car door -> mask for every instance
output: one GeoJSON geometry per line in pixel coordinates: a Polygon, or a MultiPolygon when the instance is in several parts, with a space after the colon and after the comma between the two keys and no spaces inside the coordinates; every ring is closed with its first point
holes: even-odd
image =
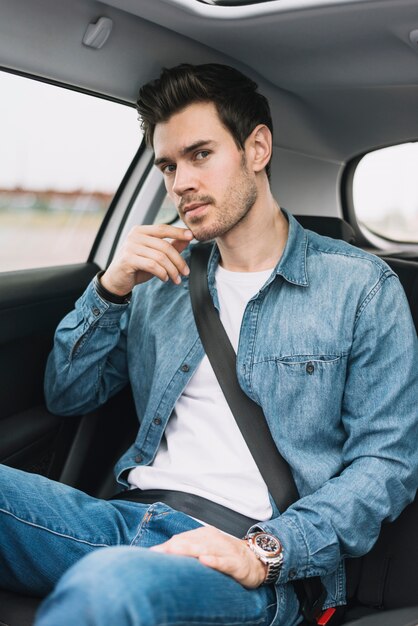
{"type": "Polygon", "coordinates": [[[138,136],[135,112],[130,108],[5,72],[0,72],[1,93],[6,95],[5,114],[0,121],[2,140],[0,154],[3,166],[0,176],[0,365],[2,374],[0,388],[0,462],[31,472],[36,472],[81,487],[91,492],[114,489],[109,476],[111,466],[124,444],[110,436],[109,429],[117,404],[119,414],[127,416],[126,430],[129,435],[136,426],[128,392],[103,410],[103,414],[65,418],[52,415],[46,410],[43,394],[43,378],[46,360],[51,347],[56,326],[74,304],[98,270],[105,266],[138,183],[149,166],[138,136]],[[67,117],[79,114],[78,128],[65,129],[67,117]],[[24,108],[28,101],[33,102],[32,121],[28,122],[24,108]],[[109,121],[116,130],[102,133],[103,124],[109,121]],[[135,185],[129,187],[132,176],[137,177],[135,185]],[[93,439],[99,446],[91,448],[93,439]]]}

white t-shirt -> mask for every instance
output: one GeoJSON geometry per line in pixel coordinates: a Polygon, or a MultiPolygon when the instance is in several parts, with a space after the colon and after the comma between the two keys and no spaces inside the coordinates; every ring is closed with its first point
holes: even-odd
{"type": "MultiPolygon", "coordinates": [[[[241,434],[227,403],[206,354],[176,404],[153,463],[149,466],[133,468],[127,477],[131,485],[143,489],[162,489],[182,491],[199,495],[259,521],[271,518],[272,510],[266,485],[241,434]]],[[[232,272],[218,266],[216,273],[216,283],[220,307],[220,318],[234,348],[237,352],[242,319],[247,302],[258,292],[270,275],[272,270],[250,273],[232,272]]]]}

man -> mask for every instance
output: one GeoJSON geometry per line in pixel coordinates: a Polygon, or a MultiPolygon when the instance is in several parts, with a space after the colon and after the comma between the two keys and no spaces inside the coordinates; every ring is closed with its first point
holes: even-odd
{"type": "Polygon", "coordinates": [[[204,515],[189,515],[162,502],[147,505],[123,498],[105,502],[37,476],[2,469],[3,531],[14,550],[5,553],[0,579],[2,586],[39,593],[52,592],[40,609],[36,626],[219,623],[293,626],[302,620],[292,581],[320,575],[328,591],[325,607],[345,604],[344,557],[362,555],[373,546],[383,520],[393,520],[414,497],[418,473],[416,400],[418,384],[417,338],[403,291],[396,276],[381,260],[349,245],[308,232],[278,206],[271,193],[268,176],[272,145],[272,126],[267,102],[249,79],[230,67],[211,65],[175,67],[141,89],[138,106],[147,142],[154,147],[155,160],[186,229],[162,225],[135,227],[106,271],[98,276],[59,327],[45,377],[48,408],[65,416],[93,410],[130,381],[140,422],[138,438],[115,467],[118,480],[125,488],[162,489],[201,497],[257,522],[247,531],[264,530],[280,547],[273,563],[257,556],[252,544],[205,523],[204,515]],[[237,354],[237,375],[243,391],[261,405],[276,444],[290,465],[302,499],[280,515],[236,425],[205,355],[193,320],[189,292],[189,243],[193,239],[216,242],[208,268],[209,289],[237,354]]]}

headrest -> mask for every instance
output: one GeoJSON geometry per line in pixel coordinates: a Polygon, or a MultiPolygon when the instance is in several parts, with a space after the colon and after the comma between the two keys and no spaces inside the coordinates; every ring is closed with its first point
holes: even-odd
{"type": "Polygon", "coordinates": [[[347,222],[340,218],[326,216],[294,215],[298,222],[305,228],[313,231],[321,235],[343,240],[351,244],[354,244],[356,239],[354,230],[347,222]]]}

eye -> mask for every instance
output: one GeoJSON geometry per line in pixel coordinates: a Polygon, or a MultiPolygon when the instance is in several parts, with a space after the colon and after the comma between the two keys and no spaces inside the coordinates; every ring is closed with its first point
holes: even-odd
{"type": "Polygon", "coordinates": [[[198,160],[202,160],[205,159],[209,156],[210,152],[209,150],[202,150],[198,152],[197,152],[195,157],[197,161],[198,160]]]}
{"type": "Polygon", "coordinates": [[[164,175],[166,174],[170,174],[175,172],[176,166],[173,164],[165,164],[161,169],[161,170],[164,175]]]}

